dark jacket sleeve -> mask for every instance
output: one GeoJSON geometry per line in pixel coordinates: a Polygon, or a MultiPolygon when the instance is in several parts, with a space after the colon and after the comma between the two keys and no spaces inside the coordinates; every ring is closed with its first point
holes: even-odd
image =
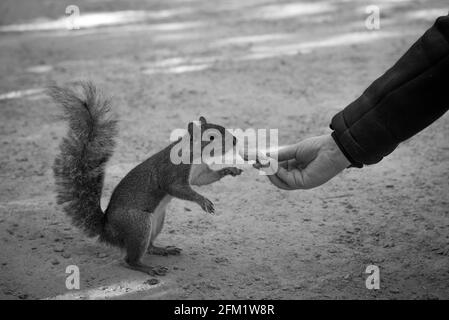
{"type": "Polygon", "coordinates": [[[437,19],[434,25],[428,30],[412,46],[388,71],[370,85],[361,96],[333,117],[331,123],[332,135],[337,144],[353,166],[360,167],[381,161],[383,157],[391,153],[399,143],[411,137],[429,125],[446,112],[449,106],[449,15],[437,19]]]}

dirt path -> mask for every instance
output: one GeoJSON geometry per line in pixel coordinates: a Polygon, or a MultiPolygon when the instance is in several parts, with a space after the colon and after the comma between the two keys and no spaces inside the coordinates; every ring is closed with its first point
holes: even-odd
{"type": "MultiPolygon", "coordinates": [[[[287,192],[276,189],[254,170],[248,169],[239,178],[227,178],[201,191],[215,202],[217,216],[207,216],[194,204],[175,200],[169,206],[167,222],[158,242],[183,247],[183,255],[176,257],[147,257],[146,262],[169,267],[170,272],[155,285],[146,275],[123,268],[120,253],[86,238],[71,226],[54,201],[51,165],[64,129],[63,123],[56,120],[57,108],[40,92],[45,85],[90,78],[114,98],[114,108],[121,119],[119,143],[108,167],[105,189],[105,204],[113,188],[130,168],[167,144],[171,130],[182,127],[200,115],[232,128],[279,128],[281,144],[327,132],[331,116],[358,96],[365,87],[395,61],[434,20],[446,5],[444,1],[379,1],[382,17],[380,30],[371,32],[364,27],[366,1],[286,2],[243,0],[214,2],[205,0],[155,2],[151,1],[116,2],[112,1],[80,2],[81,17],[92,11],[134,10],[114,16],[117,24],[74,31],[59,29],[37,32],[0,32],[0,127],[1,135],[0,174],[2,179],[0,197],[0,298],[12,299],[59,298],[218,298],[293,299],[316,298],[449,298],[449,119],[448,114],[404,145],[379,165],[361,170],[351,169],[321,188],[309,191],[287,192]],[[373,291],[365,289],[365,267],[371,264],[379,265],[381,272],[381,290],[373,291]],[[81,273],[81,291],[68,292],[65,286],[67,265],[78,265],[81,273]]],[[[46,15],[55,20],[65,12],[60,1],[47,1],[35,11],[26,10],[28,1],[17,1],[18,5],[0,20],[4,28],[46,15]]]]}

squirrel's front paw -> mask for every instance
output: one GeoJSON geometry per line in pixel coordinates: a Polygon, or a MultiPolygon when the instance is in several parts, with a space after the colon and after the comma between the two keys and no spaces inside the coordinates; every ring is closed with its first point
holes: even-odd
{"type": "Polygon", "coordinates": [[[216,211],[214,209],[214,205],[209,199],[205,198],[204,198],[200,204],[201,208],[206,212],[212,214],[216,211]]]}
{"type": "Polygon", "coordinates": [[[220,170],[220,171],[223,176],[229,175],[234,176],[240,175],[240,174],[244,171],[240,169],[235,167],[227,167],[220,170]]]}

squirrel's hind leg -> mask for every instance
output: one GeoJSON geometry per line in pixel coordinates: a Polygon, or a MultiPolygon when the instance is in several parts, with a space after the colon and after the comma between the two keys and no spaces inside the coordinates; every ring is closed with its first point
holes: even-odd
{"type": "Polygon", "coordinates": [[[157,256],[176,256],[181,254],[182,249],[174,246],[160,247],[153,245],[152,242],[148,248],[148,252],[149,254],[153,254],[157,256]]]}
{"type": "Polygon", "coordinates": [[[154,246],[154,241],[161,231],[163,227],[166,213],[164,207],[161,212],[153,215],[155,219],[151,219],[151,225],[152,229],[150,237],[150,243],[147,251],[149,254],[156,255],[166,256],[171,255],[179,255],[182,250],[174,246],[160,247],[154,246]]]}
{"type": "MultiPolygon", "coordinates": [[[[132,228],[130,228],[130,232],[126,235],[125,242],[126,255],[125,260],[129,268],[135,270],[143,272],[153,276],[158,275],[165,275],[168,270],[166,267],[156,267],[145,265],[140,261],[147,250],[149,245],[151,234],[151,223],[134,223],[132,228]]],[[[148,214],[142,211],[143,212],[132,212],[135,216],[135,222],[143,221],[148,214]]]]}
{"type": "Polygon", "coordinates": [[[150,245],[148,249],[148,253],[154,255],[168,256],[169,255],[177,255],[181,254],[182,249],[179,248],[174,246],[160,247],[155,246],[151,244],[150,245]]]}
{"type": "Polygon", "coordinates": [[[131,263],[127,261],[128,267],[129,268],[133,270],[140,271],[152,276],[154,276],[158,275],[162,276],[166,274],[168,270],[166,267],[160,266],[156,267],[152,266],[149,266],[144,264],[138,260],[131,263]]]}

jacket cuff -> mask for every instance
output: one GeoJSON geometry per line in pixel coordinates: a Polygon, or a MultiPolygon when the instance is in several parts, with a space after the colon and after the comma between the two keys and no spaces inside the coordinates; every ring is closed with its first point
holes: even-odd
{"type": "Polygon", "coordinates": [[[343,117],[343,112],[338,112],[333,118],[331,123],[330,128],[334,130],[331,135],[337,145],[347,159],[351,164],[349,167],[363,168],[363,164],[355,159],[353,155],[361,154],[361,150],[357,146],[357,144],[350,134],[343,117]]]}

